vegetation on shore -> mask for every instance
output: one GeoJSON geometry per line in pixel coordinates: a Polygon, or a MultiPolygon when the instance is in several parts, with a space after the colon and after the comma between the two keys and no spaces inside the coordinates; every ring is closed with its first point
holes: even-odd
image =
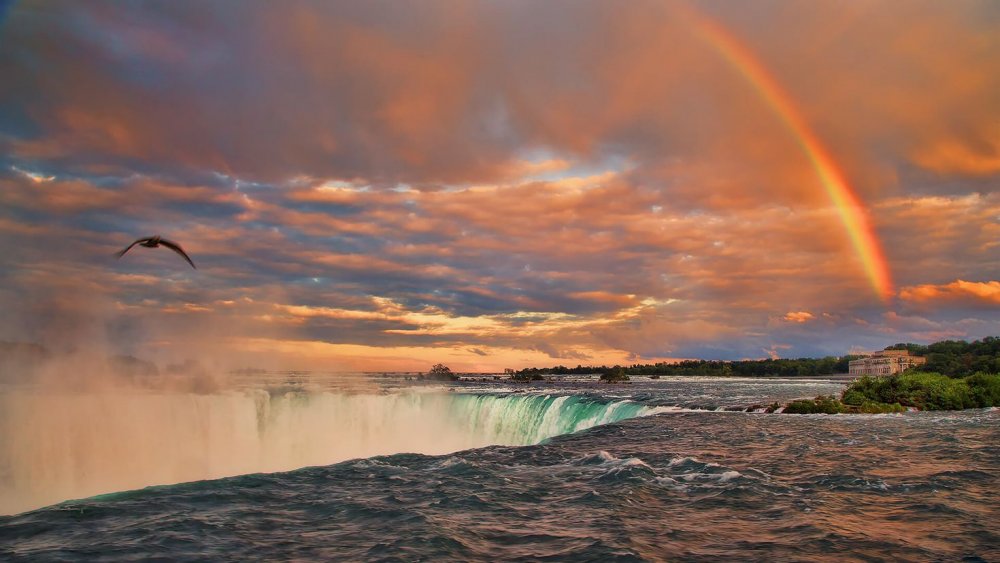
{"type": "Polygon", "coordinates": [[[897,403],[889,404],[870,401],[866,400],[856,405],[847,404],[832,396],[819,396],[814,399],[805,399],[793,401],[784,407],[781,413],[790,414],[829,414],[852,413],[865,413],[869,414],[906,412],[907,408],[897,403]]]}
{"type": "Polygon", "coordinates": [[[845,391],[842,397],[843,403],[851,405],[859,405],[866,401],[885,404],[897,403],[905,407],[912,407],[922,410],[954,410],[1000,406],[1000,374],[989,374],[981,372],[962,378],[951,378],[941,374],[914,371],[910,371],[897,376],[877,377],[864,376],[852,383],[845,391]]]}
{"type": "Polygon", "coordinates": [[[899,375],[878,377],[863,376],[849,385],[839,399],[829,396],[822,396],[809,400],[797,400],[786,406],[783,412],[791,414],[884,413],[901,412],[911,408],[922,410],[956,410],[1000,406],[1000,374],[989,374],[981,372],[962,378],[953,378],[937,373],[929,373],[912,370],[899,375]]]}

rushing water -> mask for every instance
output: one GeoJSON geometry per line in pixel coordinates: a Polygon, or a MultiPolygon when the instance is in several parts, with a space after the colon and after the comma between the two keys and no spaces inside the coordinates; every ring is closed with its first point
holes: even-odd
{"type": "MultiPolygon", "coordinates": [[[[266,464],[318,465],[282,473],[252,474],[106,494],[0,518],[0,559],[91,559],[95,558],[417,560],[706,560],[710,559],[849,560],[1000,560],[1000,509],[995,499],[1000,471],[1000,413],[996,410],[890,415],[793,416],[724,411],[729,408],[839,391],[843,384],[831,381],[668,379],[602,387],[585,381],[511,388],[489,383],[416,390],[397,388],[379,393],[237,391],[209,396],[129,395],[113,406],[139,402],[129,413],[147,413],[136,425],[175,413],[145,438],[152,444],[189,439],[188,449],[137,449],[133,456],[105,460],[129,466],[115,477],[137,479],[178,452],[215,459],[189,470],[233,474],[275,470],[266,464]],[[189,428],[179,421],[200,412],[201,424],[189,428]]],[[[29,440],[9,441],[46,401],[59,400],[67,420],[87,414],[95,418],[75,435],[94,449],[103,441],[133,440],[115,416],[86,402],[99,400],[24,394],[2,406],[23,405],[20,411],[5,410],[3,474],[9,492],[54,485],[65,473],[12,482],[10,476],[48,457],[68,474],[98,462],[66,439],[59,448],[49,433],[60,425],[39,426],[29,440]],[[17,453],[36,452],[30,464],[17,453]]]]}

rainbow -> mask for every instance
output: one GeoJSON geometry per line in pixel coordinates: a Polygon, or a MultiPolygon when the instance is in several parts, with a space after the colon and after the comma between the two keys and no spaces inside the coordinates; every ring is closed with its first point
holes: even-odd
{"type": "Polygon", "coordinates": [[[869,220],[865,206],[847,182],[828,151],[804,119],[787,93],[747,47],[720,25],[697,13],[691,7],[681,6],[681,13],[690,21],[697,36],[716,51],[751,84],[759,96],[789,130],[812,165],[831,202],[835,207],[874,290],[883,301],[888,301],[894,293],[889,267],[880,242],[869,220]]]}

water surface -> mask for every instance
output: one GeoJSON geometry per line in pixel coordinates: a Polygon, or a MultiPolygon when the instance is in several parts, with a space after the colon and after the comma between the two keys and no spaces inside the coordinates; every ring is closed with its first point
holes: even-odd
{"type": "Polygon", "coordinates": [[[422,404],[451,423],[455,432],[511,444],[478,447],[437,455],[406,453],[368,457],[280,473],[256,474],[115,493],[0,518],[0,556],[6,559],[180,558],[187,559],[305,558],[385,560],[715,560],[719,559],[844,560],[998,560],[1000,510],[994,499],[1000,468],[1000,413],[995,409],[945,413],[815,416],[773,415],[715,410],[740,403],[763,403],[841,389],[840,382],[687,380],[643,381],[630,386],[596,386],[587,381],[531,388],[488,383],[425,391],[435,398],[422,404]]]}

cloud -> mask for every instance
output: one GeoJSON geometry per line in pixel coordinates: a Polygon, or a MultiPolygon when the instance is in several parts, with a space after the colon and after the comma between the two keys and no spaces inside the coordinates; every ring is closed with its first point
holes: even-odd
{"type": "Polygon", "coordinates": [[[766,353],[768,358],[773,359],[777,359],[781,358],[781,351],[788,350],[792,348],[792,346],[787,344],[774,344],[767,348],[763,348],[762,351],[766,353]]]}
{"type": "Polygon", "coordinates": [[[799,323],[804,323],[815,319],[815,316],[811,313],[807,311],[799,311],[797,312],[789,312],[784,315],[783,319],[788,322],[799,323]]]}
{"type": "Polygon", "coordinates": [[[923,167],[942,174],[957,173],[981,176],[988,176],[997,174],[1000,170],[1000,132],[992,139],[983,139],[980,146],[971,147],[955,139],[949,139],[943,140],[936,144],[922,149],[914,158],[915,162],[923,167]]]}
{"type": "MultiPolygon", "coordinates": [[[[149,171],[214,170],[243,179],[284,181],[296,176],[359,178],[377,186],[480,182],[564,170],[567,165],[625,156],[641,176],[674,183],[673,192],[695,203],[746,204],[746,193],[786,202],[819,202],[824,198],[806,158],[796,158],[795,141],[734,71],[684,24],[683,12],[667,4],[637,3],[622,11],[590,2],[539,6],[515,2],[508,5],[439,3],[399,10],[341,4],[299,5],[275,14],[263,3],[248,3],[237,17],[223,9],[195,10],[180,5],[151,10],[138,6],[116,11],[84,4],[44,13],[14,8],[8,22],[0,69],[10,79],[0,99],[32,126],[7,129],[13,154],[24,160],[54,162],[77,168],[102,164],[149,171]],[[525,147],[543,148],[548,158],[524,158],[525,147]],[[708,181],[712,194],[698,191],[708,181]]],[[[878,4],[861,3],[847,10],[831,5],[789,6],[773,13],[766,27],[744,7],[713,8],[706,13],[748,45],[791,93],[866,195],[893,191],[891,168],[901,160],[939,171],[990,173],[996,150],[995,120],[998,116],[996,47],[989,10],[980,5],[916,2],[890,13],[878,4]],[[876,142],[889,160],[873,159],[865,148],[876,142]],[[811,45],[808,53],[785,48],[791,42],[811,45]]]]}
{"type": "Polygon", "coordinates": [[[780,341],[788,354],[824,354],[934,335],[982,336],[995,333],[993,280],[995,275],[1000,236],[1000,195],[996,194],[1000,75],[995,8],[981,3],[912,2],[890,9],[879,3],[781,3],[763,19],[754,7],[731,4],[693,5],[743,44],[775,78],[865,205],[901,291],[888,307],[873,296],[849,236],[797,140],[741,74],[692,31],[674,3],[557,2],[440,3],[392,8],[370,3],[300,4],[276,13],[264,3],[248,2],[235,12],[223,4],[106,7],[87,3],[10,11],[0,53],[0,308],[17,313],[0,330],[9,337],[46,338],[53,334],[31,316],[81,318],[60,295],[64,280],[85,280],[101,305],[94,313],[128,352],[168,355],[192,342],[187,333],[222,335],[234,347],[259,340],[276,349],[328,359],[344,353],[347,366],[400,366],[446,354],[469,367],[508,367],[564,359],[618,364],[631,358],[756,357],[780,341]],[[177,271],[176,257],[150,250],[115,261],[111,255],[136,237],[159,233],[183,243],[201,269],[177,271]]]}
{"type": "Polygon", "coordinates": [[[904,300],[924,304],[966,303],[973,306],[988,307],[1000,307],[1000,281],[972,282],[961,280],[957,280],[946,284],[927,284],[901,288],[899,297],[904,300]]]}

